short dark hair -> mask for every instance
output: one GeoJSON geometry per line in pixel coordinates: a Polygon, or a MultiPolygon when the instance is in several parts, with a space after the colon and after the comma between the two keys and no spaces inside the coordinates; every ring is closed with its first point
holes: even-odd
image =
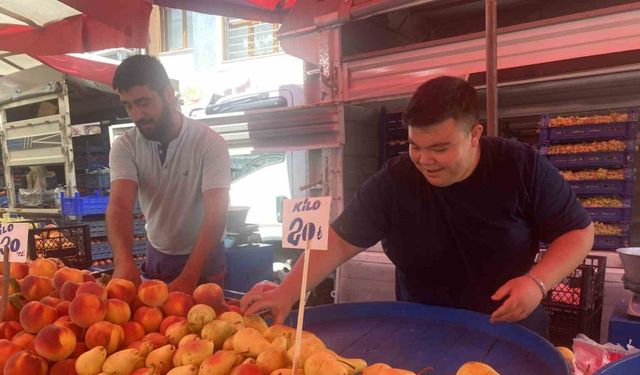
{"type": "Polygon", "coordinates": [[[478,122],[479,105],[476,90],[466,81],[456,77],[442,76],[430,80],[422,84],[415,92],[403,116],[403,121],[405,125],[417,128],[422,128],[437,124],[452,118],[469,130],[478,122]]]}
{"type": "Polygon", "coordinates": [[[112,83],[114,90],[119,91],[127,91],[133,87],[139,85],[145,85],[158,93],[162,94],[170,83],[168,76],[165,69],[157,58],[149,55],[134,55],[123,60],[116,70],[114,76],[112,83]]]}

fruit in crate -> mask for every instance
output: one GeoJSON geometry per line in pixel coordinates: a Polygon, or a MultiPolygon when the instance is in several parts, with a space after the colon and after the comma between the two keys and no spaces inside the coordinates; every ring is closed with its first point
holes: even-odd
{"type": "Polygon", "coordinates": [[[605,141],[588,142],[568,144],[559,144],[548,146],[547,151],[548,155],[567,154],[587,153],[604,152],[621,152],[626,150],[626,146],[625,142],[617,140],[611,140],[605,141]]]}
{"type": "Polygon", "coordinates": [[[572,171],[570,170],[561,170],[560,173],[567,181],[594,180],[624,180],[624,170],[620,169],[613,169],[615,170],[600,168],[599,169],[591,170],[572,171]]]}
{"type": "Polygon", "coordinates": [[[456,373],[456,375],[501,375],[495,371],[492,367],[486,364],[481,362],[472,361],[464,364],[460,367],[456,373]]]}
{"type": "Polygon", "coordinates": [[[586,208],[618,208],[623,207],[624,203],[622,199],[616,197],[600,196],[592,197],[578,198],[581,204],[586,208]]]}
{"type": "Polygon", "coordinates": [[[622,235],[623,231],[623,230],[619,225],[613,224],[606,224],[599,222],[594,222],[595,232],[596,235],[622,235]]]}
{"type": "Polygon", "coordinates": [[[549,126],[553,127],[572,126],[579,125],[602,124],[618,122],[624,122],[629,121],[629,115],[626,113],[617,113],[613,112],[608,115],[580,116],[571,116],[563,117],[561,116],[553,118],[549,120],[549,126]]]}

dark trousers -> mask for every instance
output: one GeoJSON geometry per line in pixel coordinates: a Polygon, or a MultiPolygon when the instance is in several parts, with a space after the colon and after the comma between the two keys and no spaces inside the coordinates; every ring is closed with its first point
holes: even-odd
{"type": "MultiPolygon", "coordinates": [[[[168,283],[174,280],[182,271],[190,255],[191,254],[179,255],[168,255],[157,250],[146,240],[146,259],[143,268],[142,276],[147,279],[158,279],[168,283]]],[[[204,283],[213,282],[223,286],[224,285],[225,263],[225,252],[224,243],[221,242],[212,250],[210,255],[205,262],[200,276],[199,283],[204,283]]]]}

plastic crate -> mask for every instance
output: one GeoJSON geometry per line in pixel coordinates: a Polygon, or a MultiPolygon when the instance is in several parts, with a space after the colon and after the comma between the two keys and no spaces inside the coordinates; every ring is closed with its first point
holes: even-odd
{"type": "Polygon", "coordinates": [[[632,215],[632,208],[630,207],[613,208],[603,207],[599,207],[597,208],[585,208],[591,217],[593,221],[599,221],[605,223],[617,223],[630,222],[632,215]]]}
{"type": "Polygon", "coordinates": [[[132,246],[132,251],[133,255],[142,255],[146,254],[146,240],[134,240],[132,246]]]}
{"type": "Polygon", "coordinates": [[[602,314],[606,263],[606,256],[587,256],[583,265],[580,266],[561,282],[550,290],[547,296],[543,299],[542,304],[549,317],[549,330],[551,342],[555,344],[571,347],[573,338],[581,332],[596,341],[600,341],[600,327],[602,314]]]}
{"type": "Polygon", "coordinates": [[[84,221],[82,222],[90,226],[90,233],[91,237],[104,237],[107,235],[106,228],[106,222],[103,220],[99,221],[84,221]]]}
{"type": "Polygon", "coordinates": [[[625,151],[621,152],[604,152],[592,153],[570,154],[562,154],[546,155],[544,146],[541,150],[553,165],[560,169],[577,169],[605,167],[625,167],[633,165],[633,153],[625,151]]]}
{"type": "Polygon", "coordinates": [[[595,235],[594,241],[593,250],[614,250],[622,247],[626,247],[630,246],[630,235],[595,235]]]}
{"type": "Polygon", "coordinates": [[[108,205],[109,197],[103,197],[98,191],[91,196],[80,196],[77,192],[74,197],[61,197],[61,208],[63,216],[79,216],[97,214],[104,214],[108,205]]]}
{"type": "Polygon", "coordinates": [[[633,196],[634,180],[578,180],[574,181],[567,181],[577,195],[616,195],[623,198],[630,198],[633,196]]]}
{"type": "Polygon", "coordinates": [[[76,177],[76,184],[90,190],[97,189],[106,189],[110,187],[110,174],[99,173],[101,174],[78,174],[76,177]]]}
{"type": "Polygon", "coordinates": [[[111,248],[108,242],[103,242],[101,243],[95,243],[91,245],[92,261],[112,258],[113,256],[111,248]]]}
{"type": "Polygon", "coordinates": [[[146,220],[144,219],[134,219],[133,223],[134,231],[133,229],[134,235],[142,235],[146,234],[146,230],[145,228],[146,224],[146,220]]]}
{"type": "Polygon", "coordinates": [[[87,225],[76,225],[51,228],[29,229],[29,244],[28,255],[30,259],[35,259],[39,257],[52,258],[58,258],[66,265],[70,267],[81,269],[89,267],[92,261],[89,226],[87,225]]]}
{"type": "Polygon", "coordinates": [[[635,138],[637,127],[637,121],[619,122],[589,125],[580,125],[561,127],[546,127],[544,119],[539,134],[539,144],[548,144],[590,140],[629,139],[635,138]]]}

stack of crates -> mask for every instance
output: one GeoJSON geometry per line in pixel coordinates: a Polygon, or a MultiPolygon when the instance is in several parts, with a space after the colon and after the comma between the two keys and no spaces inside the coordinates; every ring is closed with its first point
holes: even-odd
{"type": "Polygon", "coordinates": [[[559,170],[572,187],[578,198],[589,213],[596,226],[596,234],[593,250],[613,250],[630,245],[632,202],[635,178],[633,166],[636,146],[636,133],[638,125],[638,114],[635,109],[621,114],[586,116],[557,117],[543,116],[540,131],[540,149],[559,170]]]}

